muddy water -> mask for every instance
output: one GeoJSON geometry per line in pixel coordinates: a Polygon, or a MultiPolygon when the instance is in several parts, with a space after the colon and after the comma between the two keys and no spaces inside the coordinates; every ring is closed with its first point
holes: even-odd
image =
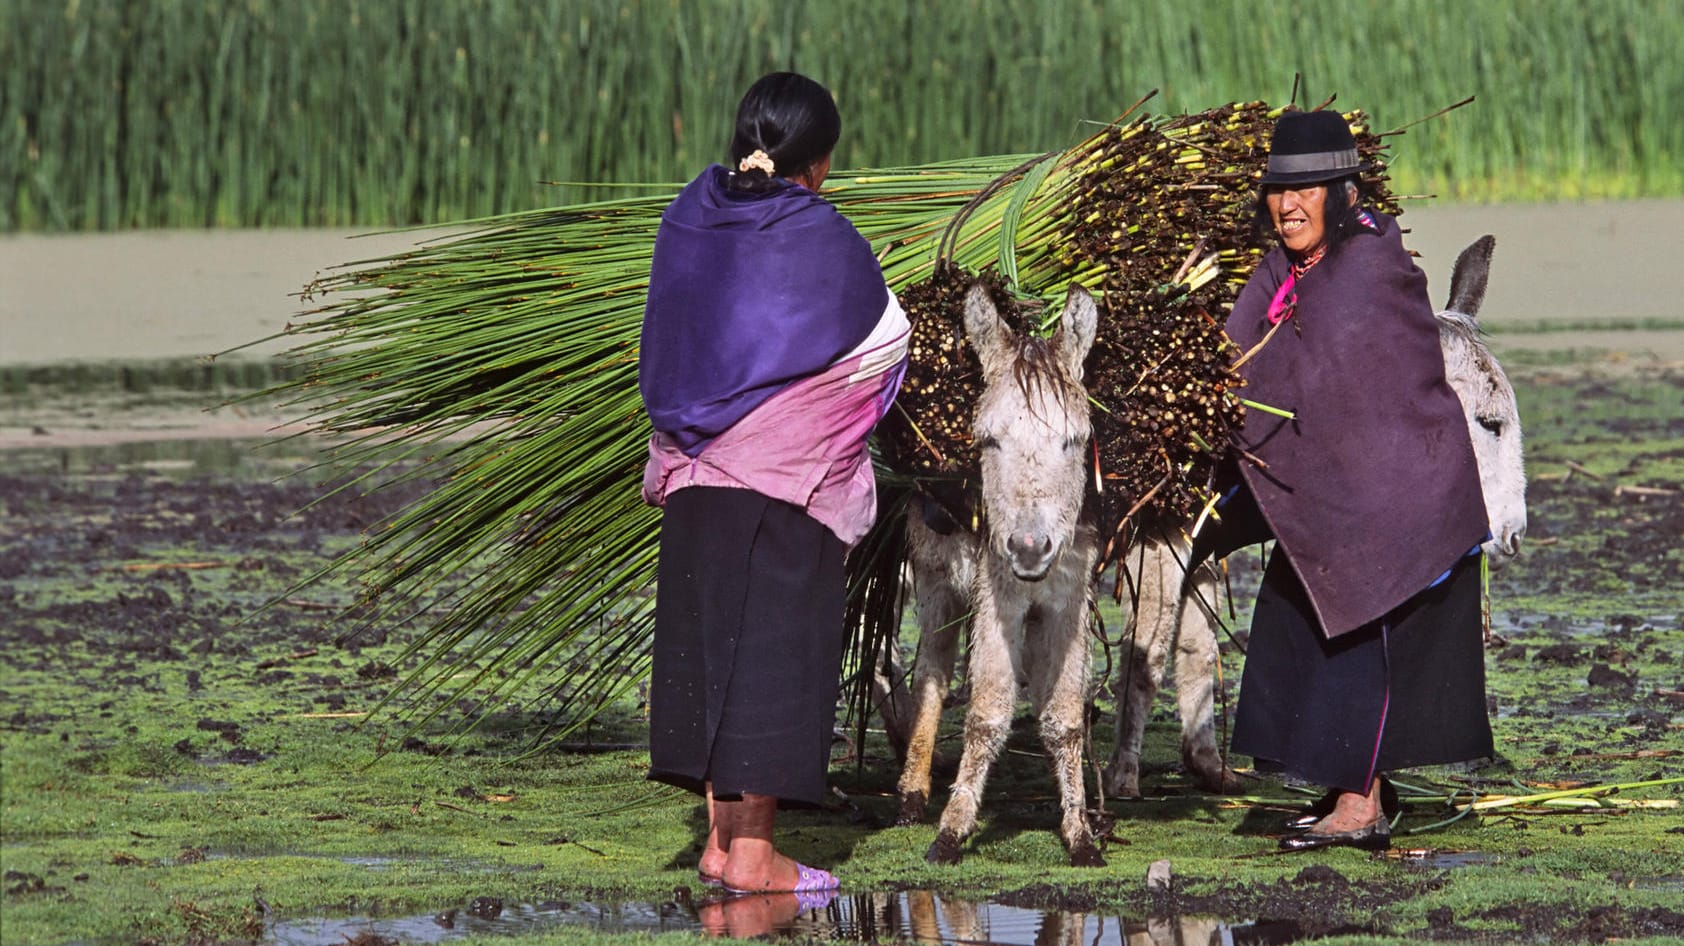
{"type": "MultiPolygon", "coordinates": [[[[317,273],[347,263],[400,252],[444,231],[417,231],[360,237],[344,230],[215,230],[0,236],[0,365],[208,355],[256,342],[280,330],[306,306],[296,294],[317,273]]],[[[1449,269],[1459,249],[1486,232],[1500,241],[1483,317],[1493,330],[1550,322],[1621,324],[1664,323],[1673,330],[1596,338],[1594,343],[1684,361],[1684,287],[1675,237],[1684,230],[1684,199],[1605,203],[1487,206],[1434,206],[1424,201],[1412,202],[1403,219],[1440,303],[1447,292],[1449,269]]],[[[245,355],[268,356],[284,349],[284,343],[267,340],[245,351],[245,355]]],[[[1514,335],[1502,335],[1500,345],[1517,344],[1514,335]]]]}
{"type": "Polygon", "coordinates": [[[384,939],[408,943],[441,943],[463,938],[483,939],[500,935],[537,934],[582,928],[604,933],[687,931],[746,939],[761,937],[872,943],[890,942],[1108,946],[1166,943],[1290,943],[1329,931],[1306,931],[1296,922],[1281,920],[1228,921],[1208,916],[1133,918],[1058,910],[1038,910],[1001,904],[944,898],[926,890],[895,893],[807,896],[805,902],[793,895],[715,897],[697,902],[678,900],[662,903],[578,903],[562,901],[507,906],[484,898],[431,915],[383,918],[365,916],[278,922],[271,927],[269,940],[279,946],[333,946],[384,939]]]}

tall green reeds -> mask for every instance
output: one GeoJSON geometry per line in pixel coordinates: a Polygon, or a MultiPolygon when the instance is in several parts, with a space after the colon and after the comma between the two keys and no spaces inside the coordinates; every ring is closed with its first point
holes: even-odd
{"type": "Polygon", "coordinates": [[[0,229],[426,223],[580,201],[586,193],[545,188],[543,181],[614,183],[685,180],[722,150],[736,96],[759,73],[789,67],[815,75],[835,90],[847,121],[839,165],[891,166],[1067,145],[1083,137],[1085,120],[1107,120],[1150,88],[1162,88],[1155,109],[1190,113],[1221,102],[1284,98],[1302,73],[1301,101],[1361,103],[1384,130],[1472,94],[1479,100],[1447,121],[1420,126],[1394,145],[1397,189],[1474,200],[1683,194],[1684,6],[1673,0],[1385,0],[1289,0],[1261,7],[1247,0],[1053,0],[942,0],[928,3],[626,0],[0,0],[0,229]]]}

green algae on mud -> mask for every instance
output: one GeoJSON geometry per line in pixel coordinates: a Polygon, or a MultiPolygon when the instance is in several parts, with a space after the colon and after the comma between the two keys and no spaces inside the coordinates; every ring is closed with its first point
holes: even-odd
{"type": "MultiPolygon", "coordinates": [[[[319,496],[314,479],[275,480],[272,468],[166,476],[110,458],[15,465],[20,454],[0,454],[0,603],[0,721],[5,943],[248,942],[279,920],[323,915],[430,915],[488,895],[519,903],[558,898],[665,902],[693,882],[702,811],[693,798],[644,782],[641,750],[527,753],[545,717],[545,694],[536,686],[508,706],[453,705],[418,732],[389,716],[363,717],[388,692],[412,627],[377,627],[349,640],[331,618],[359,589],[324,585],[259,613],[257,607],[348,546],[424,483],[383,494],[319,496]],[[479,730],[452,737],[456,723],[488,712],[479,730]]],[[[1145,799],[1109,801],[1109,868],[1069,869],[1055,835],[1055,802],[1031,723],[1020,721],[984,805],[985,820],[961,867],[930,867],[921,859],[934,827],[893,827],[893,761],[877,735],[836,765],[834,807],[785,817],[781,834],[792,854],[836,869],[851,891],[932,888],[950,895],[1141,916],[1281,917],[1336,942],[1525,939],[1664,941],[1684,937],[1675,881],[1684,877],[1684,818],[1677,808],[1494,813],[1399,837],[1399,847],[1479,855],[1462,866],[1344,851],[1277,856],[1269,838],[1281,811],[1197,794],[1178,767],[1178,729],[1166,698],[1148,730],[1145,799]],[[1168,858],[1176,879],[1167,893],[1145,889],[1147,865],[1168,858]]],[[[1487,765],[1411,773],[1406,780],[1461,795],[1541,784],[1630,782],[1678,776],[1684,768],[1684,585],[1677,539],[1684,525],[1684,437],[1676,410],[1679,372],[1579,374],[1544,365],[1516,372],[1529,447],[1531,529],[1521,560],[1493,576],[1494,629],[1504,640],[1487,663],[1500,758],[1487,765]]],[[[644,736],[637,706],[623,705],[587,734],[597,747],[636,745],[644,736]]],[[[1446,802],[1410,804],[1400,827],[1417,831],[1454,813],[1446,802]]],[[[1222,705],[1233,707],[1241,656],[1228,647],[1222,705]]],[[[1610,801],[1677,802],[1676,785],[1617,796],[1610,801]]],[[[1234,628],[1246,624],[1248,566],[1240,563],[1234,628]]],[[[1288,805],[1295,796],[1275,780],[1257,780],[1253,792],[1288,805]]]]}

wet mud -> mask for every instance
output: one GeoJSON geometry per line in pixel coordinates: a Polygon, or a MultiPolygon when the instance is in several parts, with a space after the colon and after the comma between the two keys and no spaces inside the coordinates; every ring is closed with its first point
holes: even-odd
{"type": "MultiPolygon", "coordinates": [[[[0,636],[7,682],[0,685],[0,731],[49,735],[90,721],[130,695],[204,691],[232,679],[272,695],[274,703],[329,713],[376,703],[402,669],[389,664],[392,627],[353,636],[327,617],[350,602],[345,589],[316,588],[288,597],[288,589],[421,494],[423,482],[374,493],[327,493],[313,476],[227,475],[124,462],[118,455],[65,452],[61,463],[0,452],[0,636]],[[23,677],[58,681],[55,690],[23,688],[23,677]]],[[[1490,690],[1505,755],[1494,768],[1466,773],[1462,784],[1552,780],[1565,784],[1677,776],[1684,763],[1684,429],[1675,406],[1684,401],[1684,372],[1632,382],[1589,379],[1528,381],[1539,403],[1529,498],[1531,524],[1521,559],[1494,576],[1490,690]]],[[[265,940],[292,944],[435,941],[453,936],[522,933],[577,922],[618,933],[670,929],[866,942],[979,938],[1005,942],[1285,942],[1346,935],[1407,936],[1441,942],[1535,941],[1588,942],[1684,936],[1684,907],[1524,898],[1468,909],[1437,907],[1411,926],[1375,919],[1443,889],[1456,874],[1529,858],[1605,814],[1533,828],[1537,843],[1496,855],[1419,850],[1391,855],[1407,868],[1374,880],[1315,863],[1266,883],[1184,875],[1151,890],[1134,878],[1005,889],[987,905],[891,882],[883,893],[838,897],[821,907],[780,903],[749,911],[697,889],[633,908],[613,897],[490,907],[488,900],[445,903],[404,925],[356,918],[306,921],[253,914],[265,940]]],[[[274,764],[273,746],[252,743],[243,717],[203,711],[167,758],[132,758],[128,771],[165,773],[187,785],[214,781],[218,766],[274,764]]],[[[7,871],[3,894],[8,904],[58,896],[84,882],[66,874],[7,871]]],[[[1627,885],[1632,889],[1676,890],[1684,861],[1652,853],[1627,885]]],[[[445,743],[412,736],[392,744],[403,753],[447,754],[445,743]]],[[[893,817],[887,800],[858,814],[886,829],[893,817]]],[[[1157,758],[1145,779],[1161,786],[1174,761],[1157,758]]],[[[1675,827],[1655,850],[1684,851],[1684,832],[1675,827]]],[[[484,795],[468,787],[463,806],[484,795]]],[[[239,940],[231,931],[205,942],[239,940]]]]}

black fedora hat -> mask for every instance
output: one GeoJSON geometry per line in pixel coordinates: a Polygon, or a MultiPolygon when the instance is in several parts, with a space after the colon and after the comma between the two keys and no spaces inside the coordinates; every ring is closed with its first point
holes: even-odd
{"type": "Polygon", "coordinates": [[[1272,138],[1268,164],[1260,183],[1289,185],[1321,183],[1358,173],[1368,168],[1359,158],[1355,140],[1343,115],[1331,110],[1285,112],[1277,121],[1272,138]]]}

